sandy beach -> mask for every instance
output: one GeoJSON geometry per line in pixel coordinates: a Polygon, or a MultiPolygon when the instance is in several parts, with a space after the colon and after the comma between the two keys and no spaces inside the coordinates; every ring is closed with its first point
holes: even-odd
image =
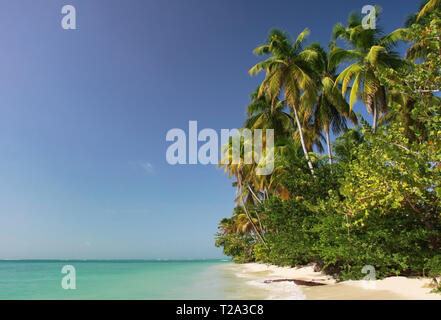
{"type": "Polygon", "coordinates": [[[376,300],[441,300],[441,294],[429,293],[434,289],[430,287],[431,280],[426,278],[418,278],[392,277],[381,280],[371,281],[345,281],[337,283],[333,278],[320,272],[315,272],[313,266],[308,266],[299,268],[279,267],[270,265],[255,263],[247,264],[232,264],[225,267],[234,272],[237,277],[247,281],[246,283],[256,288],[256,290],[262,290],[266,299],[287,300],[376,300]],[[280,280],[282,279],[292,279],[315,282],[325,284],[321,286],[311,286],[297,285],[292,282],[286,281],[265,283],[266,280],[280,280]]]}

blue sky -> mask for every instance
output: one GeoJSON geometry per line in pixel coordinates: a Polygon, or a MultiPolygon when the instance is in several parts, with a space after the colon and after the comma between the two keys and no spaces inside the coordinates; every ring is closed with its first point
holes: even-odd
{"type": "Polygon", "coordinates": [[[251,51],[264,41],[271,27],[280,27],[295,36],[307,26],[312,30],[310,40],[328,44],[332,25],[345,21],[351,10],[360,10],[365,4],[379,4],[383,9],[381,23],[387,33],[401,26],[406,16],[418,8],[418,1],[385,0],[369,3],[364,0],[302,1],[172,0],[168,1],[114,0],[3,0],[0,7],[0,258],[14,259],[19,258],[222,258],[221,250],[214,248],[214,237],[218,221],[232,212],[234,191],[229,180],[214,166],[170,166],[166,161],[166,132],[173,128],[187,129],[189,120],[197,120],[200,128],[239,128],[245,118],[244,109],[248,102],[248,95],[261,79],[248,77],[247,72],[258,60],[251,51]],[[77,9],[77,30],[62,30],[61,25],[61,8],[69,3],[77,9]]]}

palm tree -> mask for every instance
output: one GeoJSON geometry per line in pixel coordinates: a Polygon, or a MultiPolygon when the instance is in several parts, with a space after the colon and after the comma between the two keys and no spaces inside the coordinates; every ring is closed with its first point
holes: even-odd
{"type": "MultiPolygon", "coordinates": [[[[319,128],[315,125],[313,115],[306,114],[302,114],[301,117],[303,119],[302,124],[302,129],[304,140],[305,147],[308,153],[312,153],[314,150],[314,146],[318,152],[323,154],[324,150],[322,143],[325,139],[322,133],[319,128]]],[[[300,131],[296,130],[293,136],[294,140],[301,143],[300,135],[300,131]]]]}
{"type": "Polygon", "coordinates": [[[335,135],[347,129],[347,118],[355,125],[357,125],[357,117],[341,94],[339,89],[335,85],[335,81],[337,77],[335,67],[330,68],[328,54],[319,44],[315,43],[308,47],[308,48],[317,52],[318,56],[317,62],[315,65],[315,70],[318,76],[317,87],[319,91],[319,96],[313,112],[314,120],[314,125],[316,129],[325,133],[329,162],[332,166],[332,151],[330,135],[330,129],[335,135]]]}
{"type": "Polygon", "coordinates": [[[312,71],[310,67],[310,63],[317,54],[310,50],[303,50],[302,47],[305,39],[309,34],[308,28],[301,32],[293,44],[284,32],[275,29],[270,32],[269,37],[265,43],[254,50],[254,53],[259,56],[265,55],[269,55],[269,58],[255,65],[249,72],[253,76],[265,70],[266,76],[260,87],[259,96],[264,94],[271,99],[272,107],[275,108],[277,99],[283,92],[285,102],[292,110],[294,114],[303,150],[311,172],[314,177],[314,169],[305,145],[302,127],[299,116],[299,107],[312,106],[317,98],[314,82],[311,75],[312,71]]]}
{"type": "Polygon", "coordinates": [[[417,18],[417,21],[419,21],[423,16],[428,14],[439,8],[441,8],[441,0],[431,0],[427,2],[427,3],[420,11],[417,18]]]}
{"type": "MultiPolygon", "coordinates": [[[[237,233],[240,233],[249,234],[253,231],[253,226],[250,221],[246,215],[247,214],[241,214],[237,215],[234,223],[234,227],[237,233]]],[[[256,226],[257,222],[256,218],[252,218],[254,226],[255,224],[256,226]]]]}
{"type": "Polygon", "coordinates": [[[336,139],[333,144],[334,146],[336,156],[339,161],[343,163],[350,163],[354,158],[354,154],[353,150],[357,148],[361,144],[363,140],[363,136],[361,132],[361,128],[353,128],[347,130],[336,139]]]}
{"type": "Polygon", "coordinates": [[[406,60],[414,61],[426,58],[428,52],[426,43],[425,39],[418,38],[414,39],[411,34],[411,26],[415,24],[425,25],[428,22],[421,16],[419,19],[419,15],[430,1],[431,0],[423,0],[420,5],[419,12],[409,15],[404,23],[404,28],[400,28],[392,32],[383,39],[391,43],[395,43],[399,41],[405,41],[403,42],[413,43],[411,47],[406,50],[405,57],[406,60]]]}
{"type": "MultiPolygon", "coordinates": [[[[410,24],[408,29],[402,29],[400,34],[398,29],[397,41],[398,40],[413,42],[413,44],[406,52],[406,59],[413,61],[420,60],[424,60],[427,56],[430,51],[429,47],[429,43],[433,41],[436,42],[440,42],[440,38],[438,36],[437,38],[423,37],[412,38],[409,34],[410,24]]],[[[428,13],[429,13],[437,9],[441,9],[441,0],[425,0],[421,5],[420,11],[414,21],[409,18],[409,23],[411,22],[418,23],[425,26],[426,31],[430,31],[431,27],[430,21],[426,20],[428,13]]]]}
{"type": "Polygon", "coordinates": [[[426,20],[421,13],[424,12],[424,8],[430,5],[430,0],[425,0],[421,2],[419,12],[413,14],[408,16],[404,24],[405,28],[400,28],[394,31],[387,36],[389,42],[393,43],[395,42],[402,41],[407,42],[412,44],[406,51],[405,55],[405,59],[409,60],[414,62],[418,60],[424,60],[429,52],[428,45],[428,41],[434,40],[439,42],[439,39],[435,39],[413,38],[411,31],[411,26],[414,24],[425,25],[429,26],[429,21],[426,20]]]}
{"type": "MultiPolygon", "coordinates": [[[[297,197],[304,191],[297,188],[289,188],[289,186],[292,181],[287,180],[287,177],[294,176],[298,177],[302,176],[306,179],[309,172],[309,168],[306,164],[303,155],[302,147],[300,141],[289,138],[280,139],[278,144],[275,148],[275,156],[274,169],[273,173],[270,177],[269,189],[272,195],[281,199],[282,200],[287,200],[293,197],[297,197]]],[[[312,161],[317,157],[313,156],[310,161],[312,161]]]]}
{"type": "MultiPolygon", "coordinates": [[[[235,233],[240,234],[253,235],[254,229],[252,224],[245,213],[241,207],[237,207],[233,212],[233,216],[230,218],[225,218],[220,221],[218,228],[220,230],[225,234],[231,234],[235,233]]],[[[252,218],[252,222],[256,225],[258,223],[256,218],[252,218]]]]}
{"type": "MultiPolygon", "coordinates": [[[[276,101],[274,108],[271,101],[266,95],[259,96],[259,91],[260,87],[257,87],[255,91],[250,95],[251,103],[247,106],[246,111],[248,117],[244,123],[244,127],[252,130],[256,129],[260,129],[264,131],[268,129],[274,129],[274,134],[275,144],[284,143],[280,141],[291,137],[296,128],[294,124],[294,119],[289,113],[285,111],[286,107],[285,103],[282,101],[276,101]]],[[[263,201],[269,197],[269,193],[270,176],[266,175],[257,175],[254,171],[254,176],[249,179],[248,188],[252,195],[254,200],[258,202],[263,201]]],[[[256,170],[257,166],[252,166],[252,170],[256,170]]]]}
{"type": "Polygon", "coordinates": [[[293,121],[294,119],[284,110],[286,106],[283,101],[277,101],[273,107],[271,100],[266,95],[259,96],[259,86],[250,96],[251,102],[246,109],[246,113],[248,117],[244,123],[244,127],[252,130],[257,129],[273,129],[275,138],[290,136],[294,130],[293,121]]]}
{"type": "MultiPolygon", "coordinates": [[[[259,87],[250,96],[251,102],[247,107],[247,114],[249,117],[244,124],[244,128],[253,129],[274,129],[275,143],[284,146],[286,143],[285,139],[291,137],[300,144],[300,132],[294,122],[294,117],[284,110],[286,106],[284,101],[277,101],[274,108],[271,102],[266,95],[258,96],[259,87]]],[[[316,127],[310,112],[306,114],[299,114],[299,118],[301,119],[303,136],[306,149],[308,154],[316,148],[318,152],[323,152],[324,148],[321,142],[324,138],[320,131],[316,127]]],[[[262,182],[268,182],[267,176],[261,176],[261,179],[256,179],[254,184],[259,190],[263,190],[262,182]]],[[[310,108],[303,108],[306,112],[310,108]]]]}
{"type": "Polygon", "coordinates": [[[422,9],[423,11],[423,9],[430,0],[422,0],[421,2],[420,0],[419,8],[418,12],[408,15],[404,22],[404,24],[405,28],[409,28],[412,25],[416,23],[421,23],[423,19],[422,18],[418,19],[419,14],[422,9]]]}
{"type": "Polygon", "coordinates": [[[258,224],[256,224],[246,205],[253,201],[251,197],[256,197],[260,202],[260,200],[252,188],[252,186],[257,176],[256,171],[258,164],[245,164],[244,160],[246,156],[245,151],[246,148],[244,143],[252,143],[250,140],[240,144],[240,152],[239,154],[240,158],[238,163],[233,163],[233,143],[231,137],[229,143],[222,148],[224,148],[223,152],[224,158],[219,162],[219,167],[224,167],[225,173],[228,173],[229,178],[236,177],[236,182],[232,185],[236,187],[236,196],[235,201],[237,205],[242,207],[246,216],[258,239],[263,243],[266,243],[262,233],[263,229],[260,217],[256,212],[258,224]]]}
{"type": "Polygon", "coordinates": [[[342,82],[342,95],[345,96],[350,83],[353,82],[349,100],[350,110],[359,96],[363,100],[369,113],[373,115],[373,129],[376,131],[379,113],[388,111],[387,104],[386,89],[381,84],[375,73],[380,70],[387,68],[398,69],[403,63],[397,53],[390,49],[394,43],[390,36],[380,37],[381,31],[378,29],[364,29],[361,23],[361,19],[360,15],[354,13],[349,16],[347,28],[343,24],[338,24],[334,27],[333,34],[333,41],[340,39],[345,40],[350,49],[344,49],[337,46],[333,42],[329,62],[331,70],[344,62],[352,62],[349,66],[342,71],[335,81],[335,86],[342,82]]]}

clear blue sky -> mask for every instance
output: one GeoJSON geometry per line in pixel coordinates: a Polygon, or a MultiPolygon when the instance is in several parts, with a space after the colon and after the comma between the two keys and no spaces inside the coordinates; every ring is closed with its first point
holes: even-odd
{"type": "Polygon", "coordinates": [[[359,10],[366,4],[379,4],[384,10],[381,22],[386,32],[400,27],[406,16],[417,9],[418,1],[383,0],[372,3],[361,0],[286,1],[188,0],[152,1],[130,0],[2,0],[0,8],[0,258],[204,258],[222,257],[221,250],[214,248],[214,236],[219,218],[230,215],[233,208],[234,189],[221,171],[212,166],[169,166],[164,155],[169,144],[165,140],[166,132],[172,128],[187,128],[189,120],[197,120],[200,128],[235,128],[241,126],[249,94],[258,83],[259,78],[250,78],[246,71],[258,61],[251,51],[265,39],[270,28],[279,26],[294,36],[308,26],[312,32],[310,39],[328,45],[332,25],[345,21],[350,11],[359,10]],[[76,6],[78,30],[63,30],[60,25],[62,6],[67,4],[76,6]]]}

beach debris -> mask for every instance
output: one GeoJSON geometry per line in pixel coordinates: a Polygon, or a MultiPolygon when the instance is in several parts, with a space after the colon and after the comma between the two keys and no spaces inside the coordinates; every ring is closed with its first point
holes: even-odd
{"type": "Polygon", "coordinates": [[[296,279],[274,279],[272,280],[265,280],[264,283],[269,284],[269,283],[288,282],[293,282],[297,285],[306,286],[311,286],[309,287],[316,286],[323,286],[327,284],[323,283],[311,281],[308,281],[296,279]]]}

